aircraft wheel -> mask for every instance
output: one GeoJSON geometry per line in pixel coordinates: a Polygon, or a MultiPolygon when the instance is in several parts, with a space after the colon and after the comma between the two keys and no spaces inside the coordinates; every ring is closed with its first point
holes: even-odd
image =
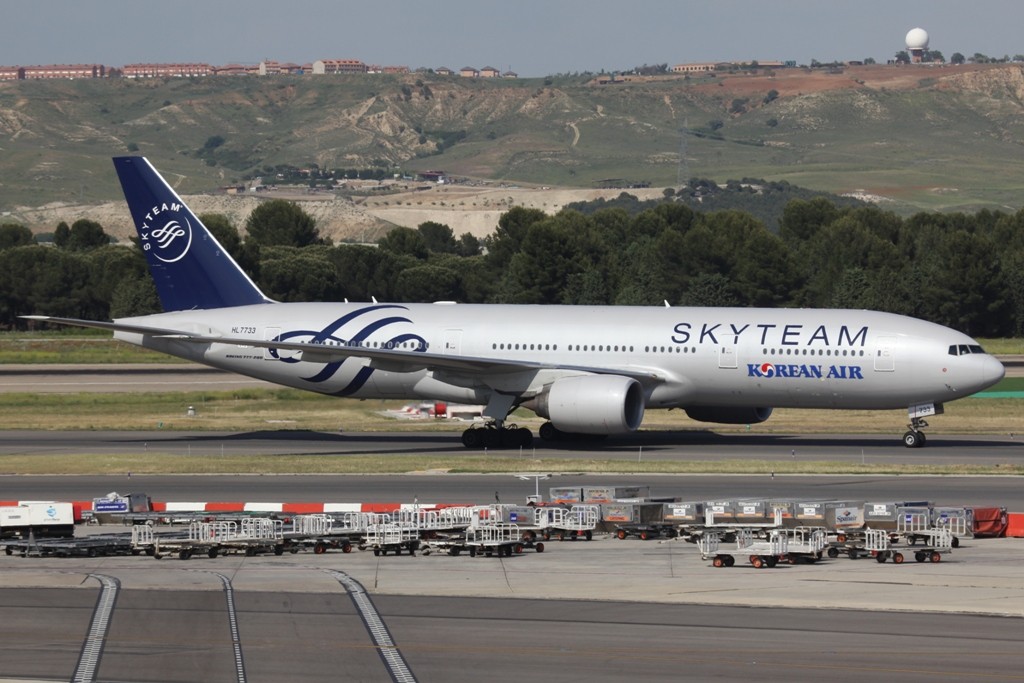
{"type": "Polygon", "coordinates": [[[525,427],[521,427],[516,430],[518,437],[518,445],[524,448],[530,448],[533,444],[533,434],[531,430],[525,427]]]}
{"type": "Polygon", "coordinates": [[[909,429],[903,436],[903,442],[906,448],[916,448],[924,444],[920,437],[920,433],[909,429]]]}
{"type": "Polygon", "coordinates": [[[557,441],[561,435],[560,431],[550,422],[546,422],[540,426],[539,433],[540,438],[546,441],[557,441]]]}
{"type": "Polygon", "coordinates": [[[463,431],[461,439],[464,446],[468,448],[476,448],[480,446],[482,441],[481,436],[481,430],[471,428],[463,431]]]}

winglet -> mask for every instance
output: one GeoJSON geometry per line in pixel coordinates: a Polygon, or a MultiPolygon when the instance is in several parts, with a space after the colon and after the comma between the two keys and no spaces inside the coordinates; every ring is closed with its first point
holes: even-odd
{"type": "Polygon", "coordinates": [[[270,302],[175,192],[144,157],[115,157],[113,161],[140,239],[164,311],[220,308],[270,302]]]}

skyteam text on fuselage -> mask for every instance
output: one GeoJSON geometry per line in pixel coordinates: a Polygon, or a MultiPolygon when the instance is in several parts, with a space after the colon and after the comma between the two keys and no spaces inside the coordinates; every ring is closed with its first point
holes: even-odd
{"type": "Polygon", "coordinates": [[[545,439],[628,433],[640,428],[646,408],[682,408],[695,420],[746,425],[767,420],[774,407],[850,409],[908,409],[909,425],[903,439],[908,447],[924,445],[926,418],[942,413],[943,403],[970,395],[996,383],[1004,376],[1003,366],[966,335],[939,325],[899,315],[858,310],[494,305],[370,303],[279,303],[267,299],[144,157],[117,157],[114,162],[165,313],[106,322],[36,316],[40,320],[112,330],[118,339],[218,368],[288,386],[342,397],[433,400],[484,404],[488,425],[465,430],[461,438],[467,447],[530,445],[534,434],[506,423],[510,412],[520,405],[547,419],[539,433],[545,439]]]}

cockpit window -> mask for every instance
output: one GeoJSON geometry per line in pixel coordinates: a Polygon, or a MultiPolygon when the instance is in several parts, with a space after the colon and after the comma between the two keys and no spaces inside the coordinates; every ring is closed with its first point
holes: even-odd
{"type": "Polygon", "coordinates": [[[970,345],[963,344],[959,345],[951,345],[948,351],[949,355],[956,356],[975,354],[984,354],[985,352],[980,345],[970,345]]]}

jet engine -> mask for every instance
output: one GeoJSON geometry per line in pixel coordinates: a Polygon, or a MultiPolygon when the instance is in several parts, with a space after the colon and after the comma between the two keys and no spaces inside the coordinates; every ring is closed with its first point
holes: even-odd
{"type": "Polygon", "coordinates": [[[729,407],[707,406],[692,406],[684,410],[690,418],[697,421],[725,424],[752,424],[764,422],[770,417],[773,411],[772,407],[729,407]]]}
{"type": "Polygon", "coordinates": [[[523,405],[550,421],[555,428],[566,433],[603,435],[620,434],[634,431],[641,425],[645,407],[642,387],[636,379],[615,375],[589,375],[558,379],[545,391],[523,405]]]}

